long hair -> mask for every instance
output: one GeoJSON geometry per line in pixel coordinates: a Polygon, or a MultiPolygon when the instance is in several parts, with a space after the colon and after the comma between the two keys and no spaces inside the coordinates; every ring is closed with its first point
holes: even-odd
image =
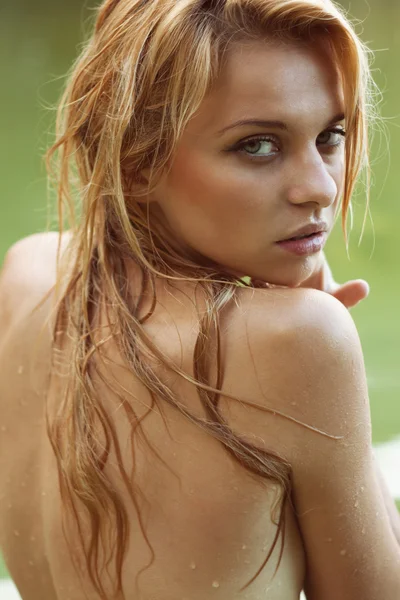
{"type": "MultiPolygon", "coordinates": [[[[263,480],[276,483],[281,492],[277,533],[267,557],[245,588],[258,576],[270,557],[281,533],[282,543],[276,573],[282,557],[285,533],[285,506],[292,492],[292,465],[272,451],[261,450],[232,430],[219,411],[222,374],[220,355],[220,312],[234,301],[241,286],[254,286],[251,280],[239,279],[214,262],[202,260],[180,248],[162,222],[151,217],[145,200],[168,167],[183,130],[218,77],[225,54],[236,41],[267,39],[292,42],[316,43],[317,38],[322,39],[343,79],[346,118],[345,179],[341,204],[343,228],[356,181],[364,167],[368,173],[368,122],[371,114],[373,85],[368,58],[370,52],[357,36],[345,14],[331,0],[105,0],[97,11],[94,30],[73,68],[59,108],[56,141],[48,154],[49,174],[57,184],[59,230],[61,235],[67,221],[72,236],[67,250],[61,259],[61,236],[57,256],[57,305],[52,346],[54,371],[66,339],[70,340],[67,383],[52,420],[46,404],[47,431],[56,457],[63,505],[79,526],[78,501],[85,506],[91,527],[88,546],[80,536],[87,570],[95,590],[103,600],[107,599],[98,564],[99,543],[106,540],[106,520],[116,535],[113,555],[116,577],[116,594],[122,594],[122,568],[130,531],[125,505],[103,472],[112,443],[115,447],[120,475],[134,503],[135,498],[122,462],[115,428],[93,384],[107,339],[96,326],[95,309],[102,303],[112,324],[112,335],[128,369],[147,387],[154,407],[167,403],[215,439],[244,469],[263,480]],[[207,309],[198,324],[199,332],[193,355],[193,377],[176,365],[146,335],[144,324],[154,311],[157,301],[155,278],[168,282],[191,281],[203,290],[207,309]],[[192,414],[169,385],[151,368],[154,360],[196,387],[206,418],[192,414]],[[125,260],[133,260],[140,270],[143,284],[137,302],[129,295],[125,260]],[[147,316],[139,317],[142,297],[150,292],[154,300],[147,316]],[[218,376],[215,388],[210,383],[209,366],[215,360],[218,376]],[[99,427],[106,439],[105,447],[98,442],[99,427]],[[149,182],[143,185],[143,169],[150,171],[149,182]]],[[[132,434],[142,426],[125,391],[118,392],[102,374],[103,383],[111,388],[132,423],[132,434]]],[[[231,400],[247,401],[227,395],[231,400]]]]}

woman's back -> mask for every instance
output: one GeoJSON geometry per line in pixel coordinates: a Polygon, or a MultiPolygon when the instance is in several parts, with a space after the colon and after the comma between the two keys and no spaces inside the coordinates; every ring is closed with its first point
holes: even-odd
{"type": "MultiPolygon", "coordinates": [[[[336,406],[328,406],[332,377],[342,369],[340,362],[324,370],[320,399],[312,396],[322,383],[318,369],[323,356],[310,356],[310,344],[316,344],[300,297],[304,291],[262,290],[244,290],[223,324],[223,363],[226,370],[222,390],[283,413],[335,436],[348,435],[342,443],[274,414],[244,407],[222,396],[222,412],[235,429],[256,444],[274,451],[293,462],[295,515],[288,504],[286,510],[287,519],[284,553],[276,576],[271,583],[281,543],[255,582],[244,593],[238,591],[255,573],[265,559],[277,531],[270,514],[276,497],[272,486],[262,483],[232,461],[220,444],[165,404],[162,416],[155,405],[142,424],[149,447],[141,434],[135,436],[135,490],[145,529],[155,553],[155,563],[138,578],[140,593],[135,586],[136,575],[152,558],[117,468],[117,457],[112,447],[105,473],[122,497],[128,510],[131,533],[128,555],[122,572],[126,598],[178,599],[233,598],[288,600],[297,598],[305,582],[308,600],[352,600],[358,596],[370,600],[378,597],[395,598],[400,585],[395,565],[400,553],[392,535],[369,459],[369,403],[356,399],[359,392],[357,353],[353,354],[354,395],[341,424],[336,406]],[[282,317],[290,302],[292,306],[288,320],[282,317]],[[300,344],[299,331],[309,342],[300,344]],[[165,465],[150,450],[156,449],[165,465]],[[314,360],[314,372],[310,372],[310,359],[314,360]],[[261,309],[266,317],[260,322],[261,309]]],[[[61,506],[55,461],[46,434],[40,390],[47,376],[49,354],[45,352],[46,335],[36,357],[40,364],[30,384],[25,376],[33,347],[31,343],[42,326],[43,315],[29,321],[5,348],[9,354],[2,359],[2,412],[5,416],[2,453],[2,541],[7,563],[24,599],[55,598],[77,600],[84,597],[70,562],[61,529],[61,506]]],[[[190,299],[177,292],[164,295],[146,330],[170,357],[189,369],[196,334],[190,299]]],[[[99,388],[107,413],[114,421],[127,474],[132,464],[128,424],[115,395],[99,388]]],[[[113,367],[112,376],[136,398],[134,408],[140,418],[152,405],[141,382],[121,368],[113,367]]],[[[27,276],[23,266],[32,258],[34,240],[24,242],[9,269],[14,271],[14,289],[17,294],[23,292],[19,279],[27,276]]],[[[183,403],[200,416],[202,410],[194,387],[177,379],[172,383],[183,403]]],[[[49,274],[55,256],[55,243],[48,238],[36,263],[49,274]]],[[[49,402],[53,409],[60,397],[62,378],[54,379],[49,402]]],[[[343,406],[350,399],[345,397],[346,382],[337,381],[336,405],[343,406]]],[[[31,282],[43,279],[30,267],[25,291],[35,294],[31,282]]],[[[308,298],[316,328],[320,325],[317,304],[308,298]]],[[[118,358],[113,344],[106,351],[114,359],[118,358]]],[[[337,351],[338,339],[330,339],[333,353],[337,351]]],[[[350,328],[346,342],[353,353],[350,328]]],[[[82,558],[82,574],[87,574],[82,558]]],[[[338,318],[333,305],[333,320],[338,318]]]]}
{"type": "MultiPolygon", "coordinates": [[[[277,575],[270,581],[277,564],[280,548],[279,542],[266,567],[249,589],[242,593],[238,591],[255,573],[264,561],[273,542],[277,528],[271,520],[271,511],[277,497],[274,488],[252,477],[225,452],[220,444],[167,405],[163,405],[163,417],[155,405],[142,424],[149,447],[140,434],[135,436],[135,470],[134,483],[141,514],[156,560],[138,579],[139,592],[135,585],[136,574],[151,561],[151,554],[141,531],[136,512],[116,467],[117,457],[112,448],[105,470],[128,510],[131,535],[123,575],[124,590],[127,598],[177,599],[202,600],[209,597],[260,599],[266,596],[275,600],[297,600],[303,585],[305,569],[303,545],[292,509],[287,505],[285,548],[277,575]],[[158,452],[165,464],[160,461],[150,448],[158,452]]],[[[49,307],[45,308],[23,324],[20,330],[14,334],[15,346],[2,363],[7,373],[7,383],[2,369],[2,388],[9,385],[11,376],[13,393],[3,401],[5,418],[2,459],[5,464],[1,518],[4,535],[3,548],[8,566],[24,600],[46,599],[79,600],[84,596],[69,558],[61,527],[61,503],[55,458],[47,436],[44,417],[44,397],[33,394],[25,374],[34,346],[26,342],[37,337],[49,307]]],[[[146,330],[167,354],[190,369],[195,339],[193,307],[183,294],[165,294],[146,330]],[[178,334],[182,343],[182,354],[178,334]]],[[[132,453],[129,443],[130,428],[115,396],[102,387],[100,397],[115,425],[127,474],[132,466],[132,453]]],[[[136,397],[133,407],[138,417],[144,416],[150,404],[148,393],[134,375],[114,366],[112,375],[136,397]]],[[[41,373],[35,372],[35,384],[41,387],[47,380],[49,353],[49,337],[46,331],[35,358],[39,360],[41,373]]],[[[182,401],[197,414],[203,414],[194,386],[175,381],[175,387],[182,401]]],[[[56,242],[43,249],[37,264],[48,272],[55,257],[56,242]]],[[[61,376],[53,380],[49,398],[50,410],[60,402],[63,384],[61,376]]],[[[235,364],[223,384],[226,389],[235,389],[237,377],[244,375],[250,380],[255,376],[251,372],[239,373],[235,364]]],[[[229,333],[237,334],[241,314],[238,310],[227,317],[226,338],[230,349],[229,333]]],[[[29,291],[35,280],[32,268],[17,264],[20,275],[29,291]]],[[[37,241],[31,239],[25,241],[25,252],[31,253],[37,241]]],[[[115,347],[112,343],[106,353],[118,360],[115,347]]],[[[267,445],[273,449],[272,431],[265,434],[267,445]]],[[[247,346],[239,341],[245,355],[247,346]]],[[[133,272],[132,288],[137,289],[133,272]]],[[[87,576],[82,558],[82,574],[87,576]]],[[[24,260],[22,246],[19,259],[24,260]]]]}

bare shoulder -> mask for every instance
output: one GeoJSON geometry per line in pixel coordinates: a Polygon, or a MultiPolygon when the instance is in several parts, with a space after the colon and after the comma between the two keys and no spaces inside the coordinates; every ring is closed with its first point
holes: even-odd
{"type": "MultiPolygon", "coordinates": [[[[49,373],[52,332],[48,318],[51,313],[52,302],[51,293],[56,277],[56,260],[59,235],[55,233],[42,233],[27,237],[17,242],[8,250],[0,274],[0,396],[1,412],[4,422],[14,423],[14,410],[22,397],[31,410],[40,410],[40,405],[33,403],[33,398],[40,395],[49,373]]],[[[62,241],[63,246],[69,241],[66,236],[62,241]]]]}
{"type": "MultiPolygon", "coordinates": [[[[6,254],[0,274],[0,328],[3,333],[9,327],[18,319],[37,304],[55,284],[56,276],[56,261],[59,237],[58,232],[45,232],[28,236],[18,241],[11,246],[6,254]]],[[[61,252],[70,239],[70,233],[66,231],[61,238],[61,252]]]]}
{"type": "Polygon", "coordinates": [[[266,290],[247,290],[241,296],[240,303],[242,310],[242,314],[246,315],[249,328],[259,332],[261,341],[264,333],[276,335],[284,340],[288,336],[292,344],[297,337],[304,344],[304,332],[309,335],[318,334],[318,338],[322,344],[333,336],[337,335],[341,337],[343,333],[350,334],[358,340],[358,334],[353,320],[349,312],[336,298],[322,291],[311,289],[297,288],[293,289],[285,288],[275,288],[266,290]]]}
{"type": "MultiPolygon", "coordinates": [[[[320,291],[308,289],[274,289],[270,290],[247,290],[240,298],[231,335],[230,363],[236,365],[235,369],[239,391],[249,398],[257,398],[275,409],[292,416],[291,420],[279,420],[281,450],[300,460],[308,461],[308,448],[311,453],[321,444],[330,448],[334,438],[354,435],[353,424],[357,422],[366,442],[371,436],[371,426],[365,370],[361,345],[355,324],[347,309],[333,297],[320,291]],[[356,388],[358,393],[349,405],[347,394],[356,388]],[[319,430],[331,433],[332,437],[319,435],[319,430]],[[309,425],[306,429],[298,424],[298,420],[309,425]],[[240,385],[240,381],[246,381],[246,387],[240,385]]],[[[264,426],[277,419],[265,414],[264,426]]]]}
{"type": "Polygon", "coordinates": [[[242,385],[241,396],[260,407],[248,408],[235,403],[231,412],[235,428],[286,459],[292,467],[292,498],[305,548],[307,565],[305,589],[308,600],[352,600],[356,597],[372,600],[378,597],[397,597],[400,593],[400,553],[389,520],[376,476],[373,460],[370,409],[362,348],[352,317],[340,303],[328,295],[314,290],[257,290],[256,294],[244,294],[241,303],[242,314],[237,322],[246,322],[246,342],[241,349],[241,360],[237,362],[235,382],[246,381],[247,389],[242,385]]]}

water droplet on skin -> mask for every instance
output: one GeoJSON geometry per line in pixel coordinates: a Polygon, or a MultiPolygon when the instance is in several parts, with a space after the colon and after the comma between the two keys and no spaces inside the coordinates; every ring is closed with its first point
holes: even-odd
{"type": "Polygon", "coordinates": [[[30,539],[32,541],[36,541],[36,538],[33,536],[31,536],[30,539]]]}
{"type": "Polygon", "coordinates": [[[332,542],[332,538],[330,537],[328,538],[327,539],[328,542],[332,542]]]}
{"type": "Polygon", "coordinates": [[[9,504],[7,508],[10,509],[12,508],[12,504],[9,504]]]}
{"type": "Polygon", "coordinates": [[[16,530],[15,529],[14,534],[17,538],[18,537],[20,536],[20,532],[16,530]]]}
{"type": "Polygon", "coordinates": [[[18,374],[20,375],[22,374],[24,370],[23,366],[20,366],[18,369],[18,374]]]}
{"type": "Polygon", "coordinates": [[[193,561],[190,565],[190,567],[192,570],[196,569],[196,565],[193,561]]]}
{"type": "Polygon", "coordinates": [[[359,503],[358,499],[354,504],[354,507],[358,507],[359,503]]]}
{"type": "Polygon", "coordinates": [[[28,563],[30,566],[34,566],[34,562],[30,560],[28,563]]]}
{"type": "Polygon", "coordinates": [[[250,564],[250,560],[246,560],[245,559],[244,564],[250,564]]]}
{"type": "Polygon", "coordinates": [[[364,486],[361,486],[360,490],[361,488],[361,491],[364,491],[365,487],[364,489],[364,486]]]}
{"type": "Polygon", "coordinates": [[[236,486],[234,486],[233,489],[234,491],[238,491],[238,487],[236,486]]]}
{"type": "Polygon", "coordinates": [[[342,556],[346,555],[347,552],[348,551],[344,549],[340,551],[340,555],[342,555],[342,556]]]}
{"type": "Polygon", "coordinates": [[[365,527],[363,527],[362,532],[362,534],[365,534],[365,527]]]}
{"type": "Polygon", "coordinates": [[[43,497],[46,496],[46,492],[44,491],[43,490],[41,494],[43,497]]]}
{"type": "Polygon", "coordinates": [[[215,581],[212,583],[212,587],[215,588],[219,588],[220,586],[219,582],[215,581]]]}
{"type": "Polygon", "coordinates": [[[2,432],[6,432],[7,430],[8,429],[4,426],[2,426],[1,429],[2,432]]]}
{"type": "Polygon", "coordinates": [[[21,482],[21,487],[24,487],[22,488],[26,487],[26,482],[21,482]]]}
{"type": "Polygon", "coordinates": [[[27,406],[27,402],[23,400],[20,400],[20,406],[24,407],[27,406]]]}
{"type": "Polygon", "coordinates": [[[243,550],[247,549],[247,545],[243,544],[242,547],[243,550]]]}
{"type": "Polygon", "coordinates": [[[291,405],[295,406],[298,404],[295,402],[291,402],[291,405]]]}

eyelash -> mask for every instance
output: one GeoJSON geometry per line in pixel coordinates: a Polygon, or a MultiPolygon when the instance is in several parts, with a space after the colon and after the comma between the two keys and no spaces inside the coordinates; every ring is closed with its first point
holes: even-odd
{"type": "MultiPolygon", "coordinates": [[[[254,160],[259,160],[266,159],[272,156],[277,153],[272,153],[269,155],[259,156],[248,153],[241,149],[245,146],[252,141],[257,142],[276,142],[275,137],[262,135],[260,136],[253,136],[249,138],[245,139],[241,141],[232,148],[233,151],[240,153],[246,154],[249,159],[254,160]]],[[[329,133],[338,134],[342,136],[342,140],[335,144],[321,144],[327,146],[330,148],[337,148],[343,144],[346,135],[346,131],[342,128],[336,128],[338,127],[321,132],[324,133],[329,133]]]]}

